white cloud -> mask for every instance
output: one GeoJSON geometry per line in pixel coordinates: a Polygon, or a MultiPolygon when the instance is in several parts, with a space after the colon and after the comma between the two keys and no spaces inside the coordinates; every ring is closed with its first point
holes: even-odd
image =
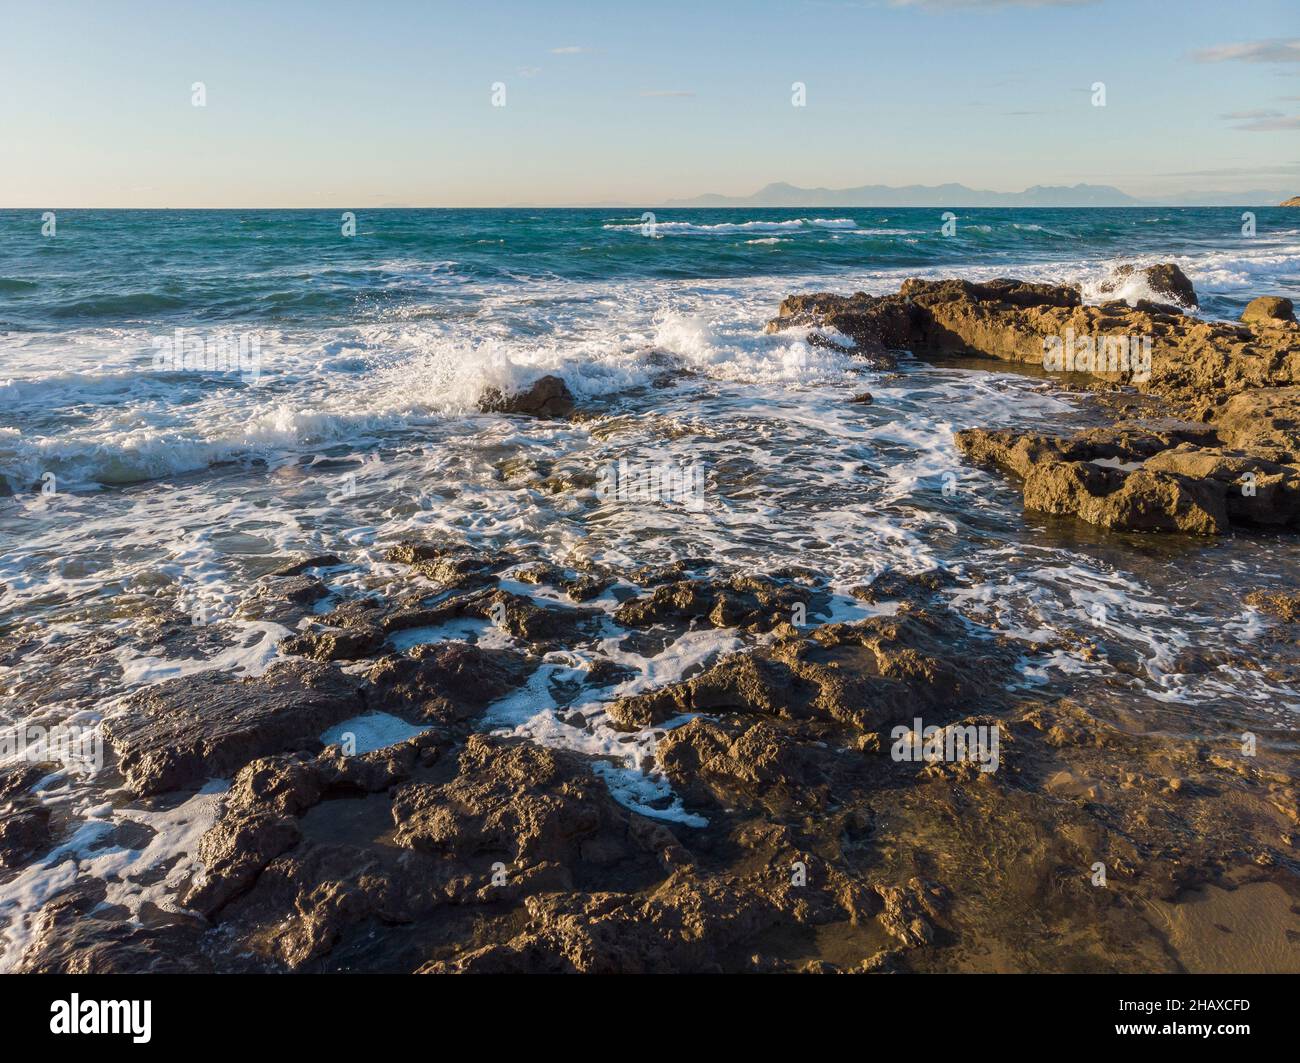
{"type": "Polygon", "coordinates": [[[1300,38],[1273,38],[1256,41],[1221,45],[1197,51],[1192,55],[1198,62],[1212,62],[1235,61],[1266,63],[1277,63],[1300,62],[1300,38]]]}
{"type": "Polygon", "coordinates": [[[1279,115],[1251,121],[1235,126],[1235,129],[1243,131],[1300,131],[1300,115],[1290,116],[1283,116],[1279,115]]]}

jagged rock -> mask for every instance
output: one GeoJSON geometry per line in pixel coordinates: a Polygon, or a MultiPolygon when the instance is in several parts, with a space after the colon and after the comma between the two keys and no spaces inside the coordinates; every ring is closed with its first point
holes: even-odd
{"type": "Polygon", "coordinates": [[[299,818],[325,800],[381,792],[409,778],[423,758],[436,755],[441,737],[427,734],[387,748],[352,757],[340,756],[334,747],[313,758],[300,752],[255,760],[238,773],[224,798],[221,817],[201,838],[199,852],[204,868],[182,896],[186,906],[210,917],[249,889],[271,861],[298,845],[303,836],[299,818]]]}
{"type": "Polygon", "coordinates": [[[711,802],[726,807],[756,807],[780,815],[799,808],[823,809],[828,795],[827,777],[830,772],[822,763],[833,755],[793,734],[778,720],[726,718],[715,720],[698,718],[668,732],[657,744],[656,754],[660,766],[679,792],[695,805],[711,802]]]}
{"type": "Polygon", "coordinates": [[[460,753],[458,775],[447,784],[411,783],[397,791],[392,805],[396,841],[403,846],[465,858],[488,854],[498,855],[517,870],[540,863],[558,865],[566,882],[570,867],[596,854],[602,863],[623,857],[629,843],[628,814],[614,802],[603,783],[571,756],[524,741],[473,734],[460,753]]]}
{"type": "Polygon", "coordinates": [[[936,885],[914,878],[905,886],[876,886],[884,906],[878,917],[887,931],[908,947],[917,947],[934,941],[935,931],[932,921],[939,919],[943,893],[936,885]]]}
{"type": "Polygon", "coordinates": [[[385,555],[385,560],[409,566],[436,584],[442,589],[466,589],[490,585],[494,580],[494,574],[514,563],[515,559],[507,553],[479,550],[458,544],[444,545],[407,541],[390,548],[385,555]]]}
{"type": "Polygon", "coordinates": [[[262,677],[239,679],[218,672],[203,672],[150,686],[132,696],[124,712],[103,722],[104,733],[131,790],[142,796],[196,786],[207,779],[233,771],[255,758],[287,750],[320,748],[319,733],[361,711],[363,707],[356,682],[327,666],[291,660],[273,665],[262,677]]]}
{"type": "Polygon", "coordinates": [[[1093,429],[1065,438],[1007,430],[968,429],[957,434],[958,449],[977,463],[998,467],[1022,478],[1025,508],[1061,515],[1074,515],[1097,526],[1126,531],[1174,531],[1205,535],[1226,533],[1230,521],[1265,526],[1286,526],[1300,522],[1300,469],[1206,444],[1215,442],[1214,429],[1180,425],[1160,432],[1120,426],[1108,429],[1093,429]]]}
{"type": "Polygon", "coordinates": [[[585,572],[573,574],[558,566],[545,563],[537,563],[513,572],[514,578],[523,582],[538,584],[549,584],[563,590],[570,599],[578,602],[587,601],[599,596],[614,582],[614,576],[607,572],[585,572]]]}
{"type": "Polygon", "coordinates": [[[976,355],[1043,365],[1045,352],[1069,337],[1087,343],[1069,366],[1104,380],[1132,384],[1141,390],[1173,398],[1198,418],[1209,414],[1219,398],[1253,387],[1300,385],[1300,325],[1275,319],[1236,323],[1204,321],[1150,303],[1132,307],[1120,302],[1084,307],[1077,289],[1005,279],[979,283],[956,280],[930,281],[906,280],[897,295],[877,297],[860,294],[846,297],[823,294],[790,297],[781,304],[780,315],[767,325],[770,332],[793,326],[835,327],[868,349],[909,350],[921,356],[976,355]],[[1149,350],[1150,367],[1142,365],[1149,350]]]}
{"type": "Polygon", "coordinates": [[[382,648],[386,636],[381,628],[355,628],[308,632],[288,637],[277,645],[282,654],[307,657],[319,661],[353,660],[372,656],[382,648]]]}
{"type": "Polygon", "coordinates": [[[509,395],[494,387],[486,389],[478,401],[478,409],[482,412],[525,414],[542,418],[568,417],[574,410],[574,399],[563,378],[546,374],[521,391],[509,395]]]}
{"type": "Polygon", "coordinates": [[[472,644],[449,642],[418,645],[406,654],[387,657],[379,661],[368,675],[367,701],[370,706],[413,719],[451,723],[468,719],[525,682],[537,663],[517,651],[506,649],[484,649],[472,644]]]}
{"type": "Polygon", "coordinates": [[[498,590],[466,605],[465,611],[491,620],[513,636],[526,641],[544,644],[559,641],[570,644],[580,639],[583,627],[598,621],[602,615],[599,610],[591,608],[582,609],[551,605],[541,605],[529,598],[502,590],[498,590]]]}
{"type": "Polygon", "coordinates": [[[789,719],[808,719],[860,731],[871,731],[919,715],[935,719],[952,716],[968,699],[994,696],[995,678],[1007,665],[1007,649],[990,640],[980,648],[984,658],[976,664],[956,663],[950,647],[970,634],[949,614],[932,614],[906,604],[892,617],[875,617],[852,624],[827,624],[805,638],[790,634],[756,650],[729,655],[703,673],[685,681],[617,700],[606,709],[615,726],[633,730],[661,723],[685,712],[738,712],[789,719]]]}
{"type": "Polygon", "coordinates": [[[796,607],[803,606],[806,613],[810,607],[826,600],[826,594],[805,586],[779,584],[763,577],[738,575],[718,580],[683,580],[657,586],[651,593],[624,602],[615,612],[615,620],[623,626],[640,627],[670,621],[687,621],[706,618],[716,628],[738,627],[757,632],[770,630],[784,623],[789,623],[796,607]]]}

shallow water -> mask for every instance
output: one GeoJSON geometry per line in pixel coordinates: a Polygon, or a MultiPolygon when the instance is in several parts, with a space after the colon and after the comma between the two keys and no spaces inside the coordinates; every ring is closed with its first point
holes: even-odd
{"type": "MultiPolygon", "coordinates": [[[[1117,535],[1024,514],[1013,486],[958,459],[953,432],[972,425],[1085,425],[1091,415],[1057,382],[1003,365],[904,363],[882,373],[849,356],[761,330],[785,294],[818,289],[892,291],[905,276],[1022,277],[1084,283],[1088,295],[1117,261],[1177,260],[1198,287],[1204,316],[1233,317],[1254,294],[1300,294],[1300,232],[1284,211],[1258,211],[1259,236],[1243,239],[1239,211],[1147,209],[1121,211],[963,211],[956,238],[940,237],[938,211],[662,211],[651,237],[635,211],[366,212],[353,239],[339,237],[337,216],[315,212],[66,212],[54,240],[42,240],[35,216],[0,211],[0,471],[14,496],[0,499],[0,722],[95,722],[133,688],[209,667],[254,676],[275,660],[279,626],[233,618],[255,579],[295,555],[337,552],[346,562],[325,574],[334,598],[385,587],[402,573],[379,558],[396,539],[424,535],[518,550],[539,559],[629,567],[693,557],[748,573],[798,566],[827,578],[835,595],[814,622],[875,612],[848,592],[885,571],[953,573],[949,602],[973,622],[1041,645],[1020,667],[1022,689],[1065,690],[1086,678],[1166,704],[1160,726],[1216,735],[1241,725],[1293,731],[1300,691],[1259,665],[1260,616],[1240,601],[1249,590],[1285,583],[1300,561],[1294,540],[1260,532],[1210,542],[1117,535]],[[586,415],[569,423],[471,413],[484,386],[514,387],[544,372],[563,374],[586,415]],[[703,505],[609,500],[595,490],[597,477],[620,462],[704,470],[703,505]],[[182,329],[201,337],[256,336],[261,357],[238,372],[158,370],[156,339],[182,329]],[[206,633],[158,658],[133,645],[134,617],[151,608],[203,613],[206,633]],[[869,389],[872,405],[845,401],[869,389]]],[[[33,867],[0,878],[0,917],[10,942],[0,966],[13,964],[39,901],[80,873],[111,877],[128,908],[167,900],[216,804],[212,794],[133,806],[107,774],[87,779],[72,767],[41,784],[65,831],[60,848],[33,867]]],[[[666,818],[689,819],[661,778],[640,771],[654,736],[622,737],[600,723],[600,704],[618,694],[671,681],[746,643],[733,632],[694,632],[667,646],[629,649],[611,618],[597,638],[549,657],[527,688],[488,710],[487,722],[606,758],[605,778],[620,801],[666,818]],[[569,680],[602,655],[634,669],[628,683],[578,695],[569,680]],[[563,726],[558,713],[578,708],[593,718],[589,731],[563,726]]],[[[474,622],[402,637],[414,639],[501,637],[474,622]]]]}

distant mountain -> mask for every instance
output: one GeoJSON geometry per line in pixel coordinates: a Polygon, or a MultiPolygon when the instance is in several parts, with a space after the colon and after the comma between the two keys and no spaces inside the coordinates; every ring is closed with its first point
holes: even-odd
{"type": "Polygon", "coordinates": [[[739,197],[710,194],[688,199],[667,201],[670,207],[881,207],[939,206],[976,207],[1032,206],[1039,207],[1070,206],[1138,206],[1140,201],[1110,186],[1080,184],[1073,186],[1034,186],[1022,192],[1010,193],[976,190],[955,182],[936,186],[914,185],[905,186],[867,185],[846,189],[802,188],[786,183],[772,183],[751,196],[739,197]]]}
{"type": "Polygon", "coordinates": [[[1021,192],[998,192],[972,189],[962,184],[892,186],[868,185],[844,189],[804,188],[778,181],[749,196],[703,195],[692,198],[666,201],[668,207],[969,207],[1055,207],[1202,206],[1270,205],[1285,197],[1286,193],[1270,190],[1196,192],[1142,200],[1109,185],[1033,186],[1021,192]]]}

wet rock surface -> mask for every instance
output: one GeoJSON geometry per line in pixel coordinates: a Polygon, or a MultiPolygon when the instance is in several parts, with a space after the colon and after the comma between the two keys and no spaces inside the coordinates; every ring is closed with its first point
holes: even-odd
{"type": "Polygon", "coordinates": [[[375,664],[367,676],[366,700],[369,706],[414,720],[450,723],[464,720],[524,683],[538,663],[517,651],[506,649],[483,649],[471,644],[454,643],[419,645],[407,654],[386,657],[375,664]]]}
{"type": "MultiPolygon", "coordinates": [[[[1267,886],[1300,897],[1300,808],[1285,735],[1258,734],[1259,750],[1245,756],[1239,734],[1182,738],[1164,706],[1095,697],[1038,699],[1015,682],[1021,662],[1055,649],[979,628],[943,606],[958,577],[887,573],[854,594],[893,613],[797,630],[784,617],[814,586],[786,577],[708,577],[679,568],[638,574],[645,591],[624,601],[650,626],[683,621],[708,628],[720,597],[748,592],[777,622],[740,610],[756,642],[680,681],[605,702],[608,719],[651,740],[646,771],[672,788],[682,808],[661,819],[663,802],[629,807],[606,776],[606,757],[541,745],[526,735],[484,734],[476,719],[486,706],[519,691],[540,664],[526,649],[444,640],[379,654],[354,677],[304,659],[279,663],[255,681],[196,675],[144,689],[105,726],[127,782],[139,794],[192,786],[218,773],[233,778],[198,846],[199,870],[182,883],[176,912],[124,913],[88,884],[60,892],[43,905],[17,967],[31,971],[417,971],[426,973],[791,971],[1188,970],[1204,963],[1176,930],[1187,898],[1213,882],[1228,920],[1251,918],[1252,909],[1231,907],[1267,886]],[[319,731],[363,710],[389,713],[425,726],[418,736],[363,753],[320,747],[319,731]],[[997,735],[995,761],[926,756],[911,736],[919,719],[947,736],[997,735]]],[[[420,606],[381,600],[341,611],[382,632],[382,619],[420,606]]],[[[44,768],[0,776],[3,799],[25,801],[44,768]]],[[[1133,433],[1128,452],[1161,454],[1186,436],[1181,427],[1158,437],[1133,433]]],[[[1288,597],[1274,591],[1257,605],[1282,619],[1288,597]]],[[[500,592],[482,587],[446,600],[487,599],[500,592]]],[[[1120,444],[1102,436],[1046,449],[1120,444]]]]}
{"type": "Polygon", "coordinates": [[[807,638],[788,633],[766,647],[726,657],[712,668],[687,681],[614,701],[607,710],[615,724],[631,729],[649,726],[692,712],[742,712],[813,721],[827,727],[869,733],[917,714],[946,716],[971,699],[991,696],[999,661],[1005,670],[1009,651],[990,638],[986,658],[977,668],[963,668],[952,661],[946,647],[959,636],[955,619],[905,607],[895,616],[821,627],[807,638]]]}
{"type": "Polygon", "coordinates": [[[256,757],[283,750],[320,745],[316,737],[327,728],[361,711],[359,684],[328,666],[284,661],[256,679],[237,679],[224,673],[206,672],[157,684],[133,696],[122,713],[104,722],[104,733],[130,789],[141,796],[197,786],[209,778],[231,772],[256,757]]]}
{"type": "Polygon", "coordinates": [[[479,398],[478,407],[481,412],[522,414],[543,418],[568,417],[574,410],[574,399],[564,380],[554,375],[546,375],[535,381],[526,388],[509,395],[496,388],[490,388],[479,398]]]}

